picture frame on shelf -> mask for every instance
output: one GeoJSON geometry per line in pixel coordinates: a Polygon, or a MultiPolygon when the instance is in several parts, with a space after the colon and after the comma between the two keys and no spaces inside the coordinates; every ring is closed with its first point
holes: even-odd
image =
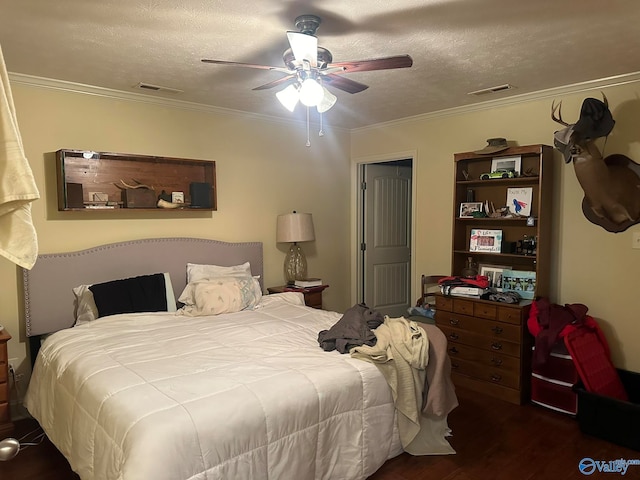
{"type": "Polygon", "coordinates": [[[498,291],[502,291],[503,287],[503,272],[506,270],[511,270],[512,266],[499,265],[485,264],[479,264],[478,268],[479,270],[479,275],[487,277],[489,282],[489,287],[497,290],[498,291]]]}
{"type": "Polygon", "coordinates": [[[483,202],[463,202],[460,204],[459,217],[462,218],[474,218],[473,212],[477,212],[481,213],[483,210],[483,202]]]}
{"type": "Polygon", "coordinates": [[[517,174],[515,175],[520,175],[521,171],[521,156],[496,157],[492,159],[491,168],[491,173],[499,170],[512,170],[517,174]]]}
{"type": "Polygon", "coordinates": [[[469,252],[483,252],[500,253],[502,244],[503,234],[502,230],[472,229],[471,228],[469,244],[469,252]]]}
{"type": "Polygon", "coordinates": [[[536,271],[504,270],[503,271],[502,275],[503,285],[503,291],[512,291],[518,293],[522,299],[535,299],[536,281],[536,271]]]}
{"type": "Polygon", "coordinates": [[[533,191],[533,187],[511,187],[507,189],[506,204],[512,214],[522,217],[529,217],[531,214],[533,191]]]}

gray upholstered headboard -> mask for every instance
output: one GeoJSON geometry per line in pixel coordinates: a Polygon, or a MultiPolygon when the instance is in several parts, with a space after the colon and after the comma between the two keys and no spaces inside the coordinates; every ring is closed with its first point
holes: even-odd
{"type": "Polygon", "coordinates": [[[26,332],[28,338],[71,327],[74,323],[74,297],[72,289],[80,284],[91,284],[140,275],[169,272],[176,300],[186,285],[186,263],[211,264],[226,266],[236,265],[249,261],[253,275],[260,275],[260,283],[263,288],[263,251],[261,242],[228,243],[214,240],[191,238],[158,238],[128,241],[104,245],[80,251],[39,255],[35,266],[30,270],[23,270],[26,332]]]}

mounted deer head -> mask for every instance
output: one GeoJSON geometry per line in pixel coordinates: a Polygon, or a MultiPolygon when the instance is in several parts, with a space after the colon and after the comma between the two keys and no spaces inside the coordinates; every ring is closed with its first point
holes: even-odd
{"type": "Polygon", "coordinates": [[[595,143],[596,139],[609,134],[615,123],[608,108],[607,98],[603,93],[603,101],[592,98],[585,99],[581,109],[580,119],[573,125],[562,120],[561,103],[552,102],[551,118],[566,128],[554,133],[554,146],[563,153],[566,163],[573,162],[575,174],[585,194],[582,206],[583,212],[588,220],[612,232],[622,232],[632,225],[640,222],[640,165],[623,155],[610,155],[604,159],[595,143]]]}

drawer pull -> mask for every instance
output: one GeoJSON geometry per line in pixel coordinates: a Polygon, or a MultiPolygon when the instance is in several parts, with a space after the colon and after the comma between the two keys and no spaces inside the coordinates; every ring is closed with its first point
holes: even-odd
{"type": "Polygon", "coordinates": [[[491,377],[490,377],[493,382],[500,382],[502,378],[501,375],[496,374],[492,374],[491,377]]]}
{"type": "Polygon", "coordinates": [[[448,335],[451,340],[455,340],[459,339],[459,337],[456,333],[452,333],[448,335]]]}
{"type": "Polygon", "coordinates": [[[501,366],[503,362],[503,360],[499,358],[492,357],[491,359],[491,363],[497,366],[501,366]]]}
{"type": "Polygon", "coordinates": [[[496,342],[491,344],[491,349],[496,350],[501,350],[502,348],[502,344],[496,342]]]}
{"type": "Polygon", "coordinates": [[[457,326],[459,324],[459,320],[454,318],[450,318],[449,323],[453,326],[457,326]]]}
{"type": "Polygon", "coordinates": [[[451,354],[455,354],[459,353],[458,349],[454,346],[449,349],[449,351],[451,354]]]}
{"type": "Polygon", "coordinates": [[[499,326],[495,326],[490,329],[496,334],[501,334],[503,332],[503,328],[499,326]]]}
{"type": "Polygon", "coordinates": [[[459,368],[459,364],[455,363],[452,363],[451,368],[453,369],[457,369],[459,368]]]}

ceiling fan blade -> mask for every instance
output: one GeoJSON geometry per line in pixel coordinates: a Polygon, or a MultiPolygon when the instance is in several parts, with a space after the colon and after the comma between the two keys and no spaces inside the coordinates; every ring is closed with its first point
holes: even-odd
{"type": "Polygon", "coordinates": [[[367,89],[368,85],[363,84],[335,74],[327,74],[322,76],[322,80],[331,86],[339,89],[351,94],[358,93],[367,89]]]}
{"type": "Polygon", "coordinates": [[[327,65],[327,69],[333,70],[334,68],[338,68],[342,70],[342,73],[347,73],[378,70],[402,68],[412,67],[413,61],[410,55],[399,55],[397,56],[393,56],[369,60],[353,61],[338,62],[327,65]]]}
{"type": "Polygon", "coordinates": [[[263,65],[235,62],[219,60],[205,59],[200,60],[205,63],[218,64],[222,65],[237,66],[249,68],[268,70],[281,72],[291,75],[289,74],[295,73],[288,69],[289,68],[263,65]]]}
{"type": "Polygon", "coordinates": [[[292,32],[290,31],[286,33],[296,61],[302,64],[304,60],[307,60],[312,68],[317,68],[317,52],[318,42],[317,37],[299,32],[292,32]]]}
{"type": "Polygon", "coordinates": [[[259,86],[252,89],[253,90],[264,90],[283,85],[291,82],[297,79],[296,75],[290,75],[259,86]]]}

